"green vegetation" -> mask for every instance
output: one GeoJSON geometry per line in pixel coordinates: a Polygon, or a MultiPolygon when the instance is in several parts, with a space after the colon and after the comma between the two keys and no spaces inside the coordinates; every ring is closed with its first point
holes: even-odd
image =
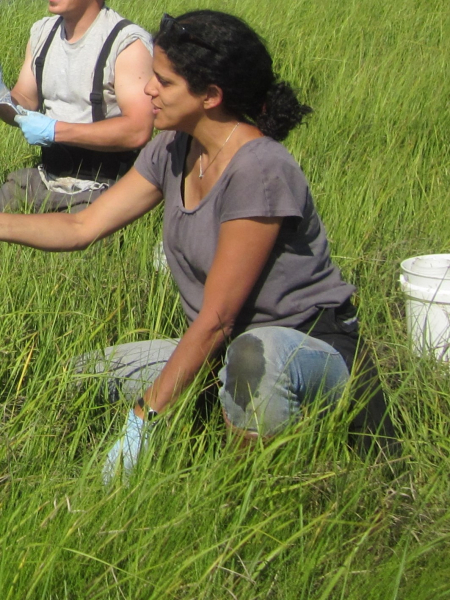
{"type": "MultiPolygon", "coordinates": [[[[416,600],[449,598],[450,524],[450,406],[449,367],[412,356],[406,336],[403,299],[398,286],[399,262],[408,256],[448,251],[450,239],[449,81],[450,17],[447,0],[352,0],[345,2],[294,0],[204,0],[199,4],[239,14],[250,22],[268,42],[281,75],[300,87],[303,100],[315,109],[309,123],[291,135],[287,144],[303,167],[330,235],[333,253],[346,278],[355,283],[364,332],[373,348],[407,458],[400,462],[358,456],[345,444],[345,417],[328,416],[319,422],[309,413],[298,431],[288,431],[264,447],[237,452],[219,417],[199,432],[191,428],[190,411],[202,382],[198,381],[171,416],[171,427],[155,429],[152,446],[129,485],[103,490],[100,470],[107,449],[126,416],[126,405],[102,406],[97,392],[103,382],[91,379],[81,386],[69,369],[69,359],[89,350],[147,337],[180,335],[185,325],[170,276],[153,271],[152,254],[162,215],[151,215],[84,253],[51,255],[16,246],[0,245],[0,396],[0,597],[6,599],[213,599],[416,600]]],[[[12,84],[17,76],[31,23],[45,14],[45,3],[37,0],[2,0],[0,24],[0,58],[7,83],[12,84]]],[[[152,31],[165,11],[175,15],[200,5],[190,0],[115,0],[110,5],[152,31]]],[[[8,171],[32,163],[36,156],[17,131],[1,124],[0,181],[8,171]]]]}

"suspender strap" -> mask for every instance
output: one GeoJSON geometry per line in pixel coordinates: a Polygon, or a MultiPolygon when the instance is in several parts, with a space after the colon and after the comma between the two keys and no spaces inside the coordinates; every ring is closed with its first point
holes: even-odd
{"type": "Polygon", "coordinates": [[[38,110],[43,113],[43,106],[44,102],[42,90],[42,83],[44,62],[49,48],[58,29],[63,20],[63,17],[59,17],[54,24],[42,48],[40,55],[36,58],[35,62],[36,78],[38,97],[38,110]]]}
{"type": "MultiPolygon", "coordinates": [[[[123,19],[114,27],[105,41],[96,63],[94,74],[92,91],[90,95],[90,99],[92,106],[92,116],[93,122],[103,120],[104,118],[102,103],[103,103],[103,85],[104,69],[113,44],[119,32],[125,27],[133,23],[129,20],[123,19]]],[[[63,17],[59,17],[55,22],[43,46],[40,54],[35,61],[36,77],[38,97],[38,110],[42,112],[44,107],[44,101],[42,89],[43,73],[43,69],[46,56],[57,31],[63,20],[63,17]]]]}
{"type": "Polygon", "coordinates": [[[92,91],[90,95],[90,101],[92,105],[92,118],[93,122],[100,121],[105,118],[103,111],[103,89],[104,69],[113,44],[119,32],[125,27],[133,23],[127,19],[123,19],[114,27],[105,41],[96,63],[94,74],[92,91]]]}

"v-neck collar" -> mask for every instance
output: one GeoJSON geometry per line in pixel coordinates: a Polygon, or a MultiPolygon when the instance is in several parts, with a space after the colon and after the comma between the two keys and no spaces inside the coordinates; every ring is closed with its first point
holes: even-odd
{"type": "Polygon", "coordinates": [[[186,161],[192,142],[193,138],[190,134],[185,134],[186,139],[183,152],[184,156],[182,161],[183,167],[181,171],[180,184],[178,188],[179,194],[179,204],[184,213],[194,213],[205,204],[211,194],[226,176],[228,172],[243,149],[246,148],[249,144],[265,142],[269,139],[267,136],[258,137],[248,141],[240,147],[232,157],[215,183],[208,192],[193,209],[187,209],[184,202],[185,198],[185,175],[186,161]]]}

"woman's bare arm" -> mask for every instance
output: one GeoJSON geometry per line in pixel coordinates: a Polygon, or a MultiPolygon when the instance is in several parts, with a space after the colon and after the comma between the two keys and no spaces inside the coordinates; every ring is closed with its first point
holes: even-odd
{"type": "Polygon", "coordinates": [[[81,212],[73,214],[60,213],[24,215],[0,213],[0,241],[20,244],[48,251],[73,251],[83,249],[127,225],[155,207],[162,199],[162,192],[143,177],[133,167],[130,171],[86,209],[81,212]]]}
{"type": "MultiPolygon", "coordinates": [[[[282,218],[256,218],[229,221],[221,225],[217,251],[205,285],[203,306],[197,318],[188,329],[162,372],[145,394],[143,399],[151,408],[159,412],[175,401],[177,397],[193,380],[207,359],[212,357],[220,348],[233,329],[235,320],[257,281],[270,255],[280,230],[282,218]]],[[[143,416],[142,410],[136,406],[136,414],[143,416]]]]}

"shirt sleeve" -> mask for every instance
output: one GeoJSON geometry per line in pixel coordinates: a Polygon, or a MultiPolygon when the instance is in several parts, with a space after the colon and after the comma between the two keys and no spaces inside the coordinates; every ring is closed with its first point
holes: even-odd
{"type": "Polygon", "coordinates": [[[116,57],[125,49],[130,45],[137,40],[141,41],[152,56],[153,54],[153,47],[152,38],[150,34],[142,28],[132,23],[120,31],[116,39],[115,56],[116,57]]]}
{"type": "Polygon", "coordinates": [[[52,28],[58,17],[46,17],[36,22],[31,26],[29,39],[32,58],[32,63],[31,67],[34,75],[36,75],[35,70],[35,60],[39,54],[52,28]]]}
{"type": "Polygon", "coordinates": [[[134,165],[137,170],[143,177],[162,191],[164,190],[164,180],[168,162],[170,158],[170,154],[167,147],[173,138],[173,132],[164,132],[159,134],[142,149],[134,165]]]}
{"type": "Polygon", "coordinates": [[[276,142],[272,142],[248,149],[242,148],[243,152],[237,154],[225,183],[221,205],[221,222],[242,218],[271,217],[292,217],[303,218],[306,205],[310,197],[307,182],[299,166],[285,148],[276,142]]]}

